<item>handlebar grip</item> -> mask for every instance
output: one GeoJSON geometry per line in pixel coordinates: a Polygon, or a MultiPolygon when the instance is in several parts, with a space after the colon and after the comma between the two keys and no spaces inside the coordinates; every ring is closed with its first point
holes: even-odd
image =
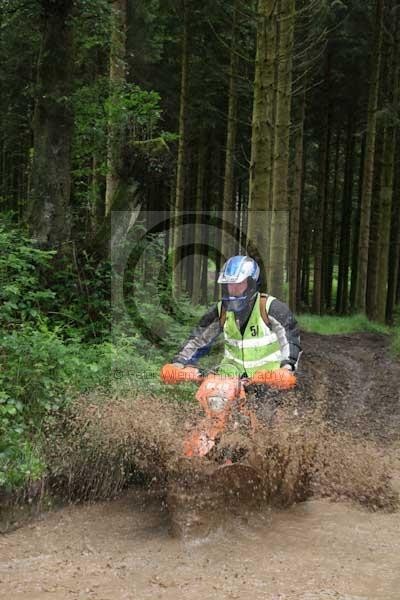
{"type": "Polygon", "coordinates": [[[163,382],[168,384],[172,384],[181,383],[187,381],[199,382],[202,381],[202,377],[197,368],[191,366],[180,368],[172,364],[167,364],[162,367],[160,373],[160,377],[163,382]]]}
{"type": "Polygon", "coordinates": [[[284,389],[288,389],[292,388],[296,385],[297,381],[296,375],[292,372],[287,369],[282,368],[271,371],[258,371],[249,379],[249,383],[254,384],[265,384],[270,386],[274,388],[284,389]]]}

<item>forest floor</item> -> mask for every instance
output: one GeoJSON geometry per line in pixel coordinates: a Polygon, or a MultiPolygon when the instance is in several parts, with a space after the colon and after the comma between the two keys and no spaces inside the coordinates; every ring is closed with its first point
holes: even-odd
{"type": "Polygon", "coordinates": [[[183,597],[189,600],[235,599],[294,600],[400,600],[400,513],[396,508],[396,491],[400,491],[400,362],[391,356],[388,338],[375,334],[358,334],[331,336],[305,334],[302,339],[304,352],[296,397],[303,405],[318,413],[318,419],[331,425],[329,432],[319,426],[314,428],[323,436],[316,446],[321,466],[315,474],[314,494],[308,499],[283,510],[275,500],[273,507],[252,508],[236,507],[222,516],[217,508],[208,515],[211,526],[201,535],[188,535],[178,538],[170,536],[170,518],[162,489],[133,487],[112,501],[72,505],[41,515],[28,524],[0,537],[0,597],[21,600],[51,599],[110,600],[175,599],[183,597]]]}

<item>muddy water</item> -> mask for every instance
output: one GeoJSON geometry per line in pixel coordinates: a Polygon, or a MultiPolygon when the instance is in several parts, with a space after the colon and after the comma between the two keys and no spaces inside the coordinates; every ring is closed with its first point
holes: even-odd
{"type": "Polygon", "coordinates": [[[152,497],[139,490],[131,490],[118,500],[94,505],[73,506],[44,516],[29,526],[6,535],[0,541],[0,598],[15,600],[64,599],[101,600],[206,599],[321,600],[400,600],[400,514],[371,513],[346,503],[334,503],[327,500],[312,500],[283,511],[268,510],[245,514],[234,514],[207,537],[178,539],[170,537],[168,515],[158,497],[152,497]]]}

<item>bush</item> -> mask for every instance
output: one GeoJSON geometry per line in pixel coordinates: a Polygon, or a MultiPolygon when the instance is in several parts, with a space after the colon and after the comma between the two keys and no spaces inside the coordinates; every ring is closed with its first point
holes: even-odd
{"type": "Polygon", "coordinates": [[[30,481],[34,481],[41,478],[44,474],[46,468],[36,444],[32,443],[28,438],[21,435],[23,431],[14,426],[0,437],[0,488],[10,491],[23,487],[30,481]]]}
{"type": "Polygon", "coordinates": [[[9,219],[3,218],[0,222],[0,329],[11,330],[22,323],[31,322],[35,323],[42,318],[44,311],[49,308],[55,296],[54,292],[44,287],[40,277],[41,270],[48,266],[55,252],[38,250],[21,230],[13,228],[9,219]]]}
{"type": "Polygon", "coordinates": [[[95,361],[99,352],[85,352],[85,348],[75,342],[66,343],[56,331],[49,331],[43,324],[38,330],[26,325],[17,330],[4,334],[0,340],[0,437],[0,485],[15,486],[22,484],[26,478],[41,477],[44,467],[38,455],[40,432],[48,417],[63,408],[77,390],[83,390],[96,385],[98,381],[98,365],[95,361]]]}

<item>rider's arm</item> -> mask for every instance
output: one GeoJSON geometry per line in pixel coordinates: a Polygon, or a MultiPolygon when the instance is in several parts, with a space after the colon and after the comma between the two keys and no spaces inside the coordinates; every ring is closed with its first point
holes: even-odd
{"type": "Polygon", "coordinates": [[[187,365],[196,364],[200,357],[206,354],[210,349],[212,345],[222,331],[218,311],[217,305],[216,305],[206,313],[201,319],[197,327],[191,333],[189,337],[180,350],[174,357],[172,362],[187,365]]]}
{"type": "Polygon", "coordinates": [[[290,365],[295,370],[297,369],[298,361],[302,351],[300,343],[300,334],[297,322],[289,308],[286,304],[275,298],[271,304],[268,311],[268,317],[272,329],[279,341],[282,357],[281,366],[290,365]]]}

